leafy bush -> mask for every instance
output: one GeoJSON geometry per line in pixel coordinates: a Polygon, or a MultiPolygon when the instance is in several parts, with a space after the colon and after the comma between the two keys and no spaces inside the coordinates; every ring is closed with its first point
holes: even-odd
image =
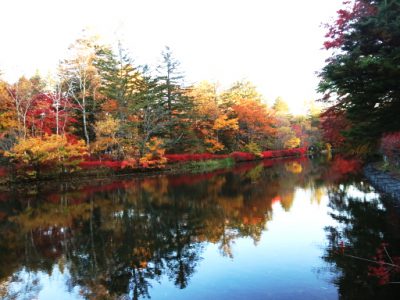
{"type": "Polygon", "coordinates": [[[216,139],[208,138],[209,139],[205,139],[205,144],[209,146],[206,150],[212,153],[218,152],[224,150],[225,146],[217,140],[216,139]]]}
{"type": "Polygon", "coordinates": [[[284,143],[284,148],[292,149],[295,148],[299,147],[301,142],[300,138],[296,137],[292,137],[290,138],[286,141],[284,143]]]}
{"type": "Polygon", "coordinates": [[[167,159],[165,156],[165,150],[166,149],[162,148],[163,141],[155,137],[154,137],[147,143],[146,144],[146,148],[147,152],[144,156],[140,158],[139,163],[141,167],[146,168],[162,168],[167,163],[167,159]]]}
{"type": "Polygon", "coordinates": [[[248,152],[258,157],[262,157],[262,151],[259,145],[258,144],[254,142],[247,143],[244,147],[245,152],[248,152]]]}
{"type": "Polygon", "coordinates": [[[66,136],[56,135],[46,135],[42,137],[33,137],[19,140],[10,151],[7,151],[3,154],[14,162],[22,164],[25,167],[33,167],[35,176],[44,167],[52,169],[54,168],[62,172],[69,172],[75,170],[83,158],[87,153],[87,148],[82,140],[74,142],[69,142],[66,136]]]}

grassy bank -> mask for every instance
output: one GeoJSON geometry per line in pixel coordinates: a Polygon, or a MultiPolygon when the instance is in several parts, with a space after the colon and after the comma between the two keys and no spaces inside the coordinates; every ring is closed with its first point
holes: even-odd
{"type": "Polygon", "coordinates": [[[184,172],[194,173],[198,173],[209,172],[219,169],[223,169],[232,167],[236,164],[233,158],[229,157],[230,158],[220,159],[216,159],[200,161],[187,162],[187,163],[180,164],[179,169],[184,172]]]}

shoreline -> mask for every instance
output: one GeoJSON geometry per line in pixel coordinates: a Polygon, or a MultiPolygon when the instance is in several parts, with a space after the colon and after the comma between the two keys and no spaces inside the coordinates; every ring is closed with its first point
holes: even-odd
{"type": "Polygon", "coordinates": [[[110,168],[98,167],[87,170],[82,170],[61,176],[59,174],[40,178],[31,178],[16,180],[10,180],[9,176],[5,175],[2,179],[8,178],[5,180],[0,180],[0,187],[15,186],[27,184],[63,183],[68,182],[72,183],[80,181],[97,180],[101,181],[105,179],[131,177],[140,178],[161,176],[168,175],[181,175],[185,174],[190,175],[213,172],[213,171],[234,169],[238,165],[249,163],[262,163],[267,166],[270,162],[271,166],[275,163],[301,159],[307,156],[307,153],[299,156],[287,156],[267,158],[260,158],[242,161],[232,160],[233,164],[222,164],[216,168],[210,168],[200,169],[192,166],[198,163],[205,163],[222,160],[216,159],[183,162],[167,164],[166,168],[142,169],[132,169],[128,168],[115,170],[110,168]]]}
{"type": "Polygon", "coordinates": [[[373,187],[379,191],[389,195],[396,200],[400,202],[400,180],[387,172],[381,171],[376,168],[373,163],[368,163],[364,168],[364,174],[371,183],[373,187]]]}

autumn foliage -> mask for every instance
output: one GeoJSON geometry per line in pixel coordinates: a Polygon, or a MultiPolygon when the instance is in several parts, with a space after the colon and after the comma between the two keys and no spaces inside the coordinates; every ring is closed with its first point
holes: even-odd
{"type": "Polygon", "coordinates": [[[23,77],[11,84],[0,80],[0,151],[14,164],[36,169],[37,174],[41,168],[57,170],[61,172],[71,171],[77,166],[83,169],[105,168],[114,170],[131,169],[163,168],[167,163],[198,161],[231,157],[236,161],[248,161],[256,159],[302,155],[300,148],[308,145],[310,119],[300,121],[288,113],[288,107],[280,97],[275,110],[248,80],[238,81],[222,91],[216,83],[204,82],[190,86],[185,83],[178,63],[168,46],[162,53],[162,63],[153,70],[136,66],[125,50],[119,44],[118,53],[110,45],[102,45],[96,38],[83,35],[69,49],[67,57],[61,61],[57,73],[45,80],[38,74],[30,78],[23,77]],[[280,114],[276,111],[286,106],[286,114],[280,114]],[[284,148],[292,150],[288,152],[277,151],[284,148]],[[284,125],[284,130],[278,130],[284,125]]]}
{"type": "Polygon", "coordinates": [[[167,163],[167,159],[165,156],[165,149],[162,147],[163,143],[160,139],[153,137],[146,145],[147,150],[145,156],[141,157],[139,161],[140,166],[144,168],[162,168],[167,163]]]}
{"type": "Polygon", "coordinates": [[[119,161],[106,160],[100,161],[101,160],[84,161],[80,162],[78,166],[84,169],[107,168],[116,171],[127,168],[135,169],[140,168],[160,168],[164,167],[166,163],[170,164],[183,163],[198,161],[214,160],[225,159],[231,157],[237,162],[243,162],[264,159],[291,157],[297,157],[304,156],[307,151],[305,148],[301,148],[284,150],[274,150],[262,152],[260,156],[256,156],[253,154],[245,152],[234,152],[230,154],[213,154],[209,153],[193,154],[166,154],[162,155],[162,149],[157,150],[160,145],[153,142],[152,146],[154,150],[153,154],[149,154],[143,158],[138,163],[127,160],[119,161]],[[146,163],[149,165],[142,165],[146,163]]]}
{"type": "Polygon", "coordinates": [[[331,107],[324,112],[321,116],[321,122],[320,124],[325,141],[328,142],[335,147],[340,148],[345,143],[346,139],[343,133],[351,127],[350,123],[345,116],[345,112],[335,107],[331,107]]]}
{"type": "Polygon", "coordinates": [[[267,108],[265,104],[264,104],[259,101],[251,99],[241,99],[238,103],[233,106],[233,109],[237,116],[239,121],[239,128],[240,134],[243,140],[248,142],[255,141],[261,142],[265,136],[272,136],[275,134],[275,130],[274,126],[276,122],[272,111],[267,108]]]}
{"type": "Polygon", "coordinates": [[[352,1],[347,0],[343,2],[344,8],[337,11],[337,19],[331,24],[327,26],[327,32],[325,36],[326,40],[324,43],[324,47],[327,49],[336,48],[343,46],[345,34],[348,34],[351,29],[351,25],[353,24],[362,18],[376,14],[377,10],[373,5],[364,0],[360,0],[352,1]]]}
{"type": "Polygon", "coordinates": [[[326,49],[330,49],[330,55],[320,73],[319,92],[323,93],[322,101],[330,106],[322,116],[322,127],[329,142],[336,147],[344,145],[346,152],[359,156],[366,156],[377,152],[380,138],[389,132],[396,132],[400,130],[399,105],[399,87],[400,69],[393,66],[398,66],[400,23],[399,17],[400,11],[399,1],[373,0],[353,0],[343,2],[343,7],[337,13],[337,18],[328,28],[324,45],[326,49]]]}
{"type": "Polygon", "coordinates": [[[5,152],[5,156],[10,158],[14,162],[33,167],[35,172],[38,173],[42,167],[46,167],[55,168],[62,172],[69,172],[75,170],[79,163],[87,153],[87,149],[85,144],[82,140],[71,143],[68,140],[66,136],[56,135],[45,135],[42,137],[33,137],[25,139],[21,139],[10,151],[5,152]]]}

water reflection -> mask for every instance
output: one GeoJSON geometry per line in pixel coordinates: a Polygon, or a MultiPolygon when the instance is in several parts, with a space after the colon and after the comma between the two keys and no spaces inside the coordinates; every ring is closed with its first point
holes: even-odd
{"type": "Polygon", "coordinates": [[[400,251],[399,216],[391,200],[383,198],[372,190],[370,186],[362,182],[354,182],[350,184],[344,184],[330,188],[329,193],[331,216],[336,222],[335,226],[330,226],[326,228],[329,245],[325,250],[324,260],[330,263],[333,270],[337,275],[334,281],[338,288],[340,299],[398,299],[400,292],[399,285],[400,261],[399,257],[400,251]]]}
{"type": "MultiPolygon", "coordinates": [[[[250,240],[257,245],[277,214],[290,212],[300,189],[306,192],[310,205],[318,205],[328,192],[332,215],[336,221],[327,229],[329,242],[324,259],[337,269],[336,281],[340,295],[351,295],[347,299],[358,299],[352,297],[359,287],[354,281],[357,271],[367,269],[368,265],[350,267],[343,256],[336,255],[339,241],[343,241],[355,248],[375,250],[381,241],[389,238],[381,231],[370,224],[385,224],[386,212],[378,200],[359,201],[348,196],[348,182],[357,183],[351,174],[358,166],[356,162],[334,160],[330,163],[301,159],[297,160],[265,161],[257,164],[241,164],[232,170],[222,170],[208,174],[165,176],[137,179],[104,180],[92,183],[31,186],[2,192],[0,202],[0,297],[7,299],[58,298],[72,299],[85,298],[102,299],[119,298],[139,299],[156,295],[162,297],[155,285],[167,286],[166,280],[179,290],[198,285],[190,281],[202,264],[209,269],[223,268],[221,261],[212,263],[207,253],[214,245],[227,261],[240,261],[237,255],[245,252],[252,256],[255,250],[246,250],[243,241],[250,240]],[[242,246],[233,252],[235,242],[242,246]]],[[[228,275],[242,282],[249,282],[241,287],[245,295],[225,294],[230,298],[265,297],[265,291],[250,285],[263,276],[260,272],[249,275],[248,262],[240,265],[241,271],[228,275]]],[[[280,241],[272,234],[282,234],[281,240],[289,238],[298,245],[300,251],[312,251],[309,245],[301,246],[301,240],[313,234],[299,227],[301,237],[285,236],[283,225],[270,233],[269,241],[280,241]]],[[[293,270],[283,264],[289,270],[285,273],[277,269],[275,274],[283,274],[289,278],[293,277],[293,270]]],[[[368,186],[359,184],[360,196],[368,195],[368,186]]],[[[307,215],[307,211],[298,210],[300,218],[319,217],[307,215]]],[[[320,224],[327,225],[327,214],[322,214],[320,224]]],[[[369,257],[369,252],[353,252],[362,257],[369,257]]],[[[261,255],[250,262],[263,264],[261,255]]],[[[294,299],[293,295],[283,295],[280,299],[294,299]]],[[[334,299],[336,294],[328,293],[325,297],[334,299]]],[[[321,260],[315,253],[312,262],[321,260]]],[[[321,295],[322,291],[316,291],[310,296],[321,295]]],[[[296,266],[297,262],[288,262],[288,266],[296,266]]],[[[323,226],[318,225],[317,231],[323,232],[323,226]]],[[[268,268],[273,269],[273,263],[269,262],[268,268]]],[[[179,294],[168,297],[177,299],[179,294]]],[[[276,281],[275,286],[283,290],[276,281]]],[[[303,282],[300,276],[296,282],[303,282]]],[[[292,220],[297,214],[292,212],[292,220]]],[[[303,292],[296,287],[296,292],[303,292]]]]}

